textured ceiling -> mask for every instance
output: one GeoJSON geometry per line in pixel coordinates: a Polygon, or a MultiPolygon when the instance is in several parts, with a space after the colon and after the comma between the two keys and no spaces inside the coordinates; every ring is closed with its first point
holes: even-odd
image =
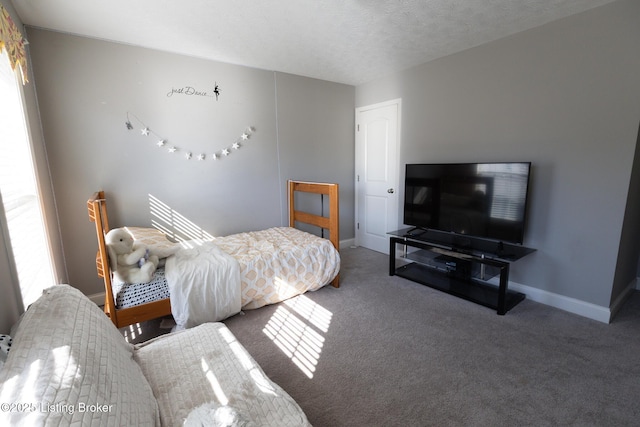
{"type": "Polygon", "coordinates": [[[271,1],[235,0],[11,0],[24,24],[72,34],[118,42],[251,67],[278,71],[354,85],[370,81],[394,72],[463,50],[613,1],[609,0],[277,0],[271,1]]]}

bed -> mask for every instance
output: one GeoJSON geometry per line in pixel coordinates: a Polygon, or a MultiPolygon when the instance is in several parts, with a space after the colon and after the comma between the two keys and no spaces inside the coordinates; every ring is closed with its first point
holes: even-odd
{"type": "MultiPolygon", "coordinates": [[[[151,282],[142,284],[125,284],[115,282],[111,271],[104,236],[110,230],[104,191],[96,192],[87,202],[90,221],[95,223],[98,246],[96,261],[98,276],[104,279],[105,291],[104,312],[118,328],[172,314],[179,326],[190,327],[205,321],[217,321],[243,309],[253,309],[278,302],[329,284],[339,288],[339,231],[338,184],[291,181],[287,182],[289,213],[289,226],[219,237],[179,251],[167,259],[166,267],[157,270],[151,282]],[[310,193],[328,197],[329,216],[312,214],[298,209],[296,194],[310,193]],[[309,224],[328,233],[328,239],[294,228],[302,224],[309,224]],[[209,285],[202,277],[207,278],[220,275],[214,285],[209,285]],[[228,265],[222,272],[210,270],[220,264],[228,265]],[[174,281],[176,277],[183,281],[179,284],[174,281]],[[194,303],[200,306],[185,307],[194,303]],[[194,271],[185,272],[185,267],[194,271]]],[[[146,245],[171,252],[171,247],[179,243],[169,241],[158,229],[140,227],[126,227],[132,236],[146,245]]]]}

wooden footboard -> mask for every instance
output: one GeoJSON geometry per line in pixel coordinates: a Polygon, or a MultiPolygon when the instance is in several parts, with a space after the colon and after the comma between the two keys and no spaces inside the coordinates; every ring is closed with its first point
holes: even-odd
{"type": "MultiPolygon", "coordinates": [[[[319,183],[288,180],[289,227],[295,227],[296,222],[308,224],[322,228],[329,232],[329,239],[337,250],[339,250],[339,185],[336,183],[319,183]],[[301,192],[325,195],[329,196],[329,216],[327,217],[296,210],[295,205],[295,192],[301,192]]],[[[339,287],[339,274],[331,283],[335,288],[339,287]]]]}

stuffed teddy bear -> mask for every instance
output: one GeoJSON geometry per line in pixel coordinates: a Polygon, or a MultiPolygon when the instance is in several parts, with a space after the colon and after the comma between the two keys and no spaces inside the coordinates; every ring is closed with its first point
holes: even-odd
{"type": "Polygon", "coordinates": [[[134,244],[134,238],[123,228],[117,228],[109,231],[105,237],[105,241],[109,255],[109,261],[111,269],[114,273],[116,279],[121,282],[128,283],[145,283],[151,281],[159,261],[158,257],[154,255],[150,255],[149,251],[144,245],[134,244]]]}

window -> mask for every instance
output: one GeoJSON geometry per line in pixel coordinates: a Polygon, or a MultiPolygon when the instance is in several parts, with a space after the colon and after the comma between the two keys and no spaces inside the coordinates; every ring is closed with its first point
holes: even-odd
{"type": "Polygon", "coordinates": [[[484,164],[478,165],[478,175],[492,177],[493,179],[493,193],[490,217],[510,221],[517,221],[524,217],[524,209],[526,201],[526,193],[528,177],[528,166],[520,163],[512,164],[484,164]]]}
{"type": "Polygon", "coordinates": [[[26,125],[21,82],[17,71],[12,70],[6,50],[0,51],[0,188],[9,236],[23,301],[25,308],[37,299],[43,289],[56,283],[49,244],[45,230],[42,208],[34,167],[31,145],[26,125]]]}

